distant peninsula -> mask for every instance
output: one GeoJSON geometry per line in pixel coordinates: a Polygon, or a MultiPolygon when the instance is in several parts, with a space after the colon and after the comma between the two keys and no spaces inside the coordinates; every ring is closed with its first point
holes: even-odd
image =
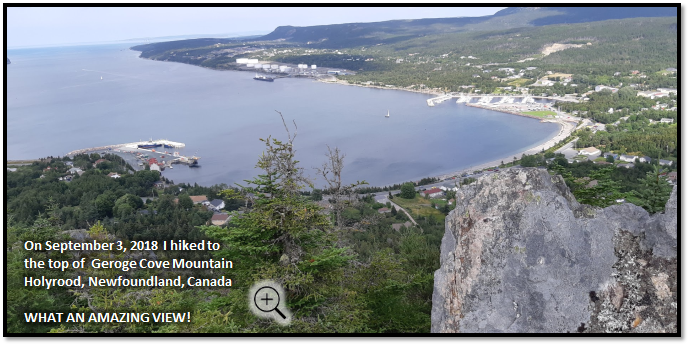
{"type": "Polygon", "coordinates": [[[7,58],[7,64],[11,64],[11,62],[9,58],[7,58]]]}

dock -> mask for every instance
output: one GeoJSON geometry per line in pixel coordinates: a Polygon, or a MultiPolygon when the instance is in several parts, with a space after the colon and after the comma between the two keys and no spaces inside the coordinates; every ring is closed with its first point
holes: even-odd
{"type": "Polygon", "coordinates": [[[75,150],[68,153],[67,152],[67,156],[71,156],[84,153],[89,152],[104,150],[114,150],[118,148],[125,148],[138,149],[138,145],[144,145],[152,143],[157,143],[168,146],[174,148],[184,148],[185,144],[183,143],[170,141],[166,139],[160,139],[158,140],[142,141],[129,143],[109,145],[88,148],[75,150]]]}
{"type": "Polygon", "coordinates": [[[429,99],[427,99],[427,102],[428,106],[432,107],[436,104],[449,100],[454,97],[451,95],[443,95],[429,99]]]}
{"type": "Polygon", "coordinates": [[[142,141],[120,144],[109,145],[79,149],[70,152],[66,155],[72,157],[75,155],[87,153],[107,151],[120,156],[130,156],[134,161],[130,162],[135,170],[139,169],[140,163],[146,162],[150,158],[168,159],[166,161],[157,162],[160,166],[172,168],[172,164],[199,165],[196,163],[200,158],[196,156],[189,157],[181,155],[177,151],[169,153],[167,149],[185,148],[185,144],[180,142],[176,142],[165,139],[142,141]],[[150,145],[154,143],[162,146],[155,148],[140,148],[139,145],[150,145]]]}

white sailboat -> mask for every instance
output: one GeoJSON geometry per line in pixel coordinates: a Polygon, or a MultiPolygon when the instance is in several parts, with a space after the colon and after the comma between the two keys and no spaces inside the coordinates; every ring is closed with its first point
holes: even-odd
{"type": "Polygon", "coordinates": [[[388,109],[388,112],[386,116],[384,117],[389,118],[390,117],[390,113],[388,109]]]}
{"type": "Polygon", "coordinates": [[[100,79],[103,80],[103,77],[101,75],[100,79]]]}

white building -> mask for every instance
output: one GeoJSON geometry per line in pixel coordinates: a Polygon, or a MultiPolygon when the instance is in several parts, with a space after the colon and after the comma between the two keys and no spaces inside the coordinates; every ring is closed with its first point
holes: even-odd
{"type": "Polygon", "coordinates": [[[627,162],[635,162],[636,159],[638,159],[638,156],[625,155],[621,155],[620,158],[620,160],[627,162]]]}
{"type": "Polygon", "coordinates": [[[596,155],[597,156],[601,154],[601,151],[598,149],[594,147],[587,147],[589,148],[584,148],[579,151],[579,154],[582,155],[592,156],[596,155]]]}

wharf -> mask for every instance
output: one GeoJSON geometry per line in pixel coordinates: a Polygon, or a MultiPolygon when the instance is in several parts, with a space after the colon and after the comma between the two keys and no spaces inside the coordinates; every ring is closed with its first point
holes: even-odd
{"type": "Polygon", "coordinates": [[[150,156],[151,158],[162,159],[160,165],[169,167],[173,164],[191,164],[200,158],[198,156],[188,157],[181,155],[177,152],[170,153],[165,149],[182,148],[186,147],[184,143],[160,139],[161,140],[142,141],[129,143],[110,145],[81,149],[70,152],[66,155],[72,157],[79,154],[108,151],[106,152],[120,156],[127,160],[135,170],[139,169],[140,161],[144,160],[150,156]],[[139,145],[149,145],[154,143],[163,145],[157,148],[140,148],[139,145]]]}

